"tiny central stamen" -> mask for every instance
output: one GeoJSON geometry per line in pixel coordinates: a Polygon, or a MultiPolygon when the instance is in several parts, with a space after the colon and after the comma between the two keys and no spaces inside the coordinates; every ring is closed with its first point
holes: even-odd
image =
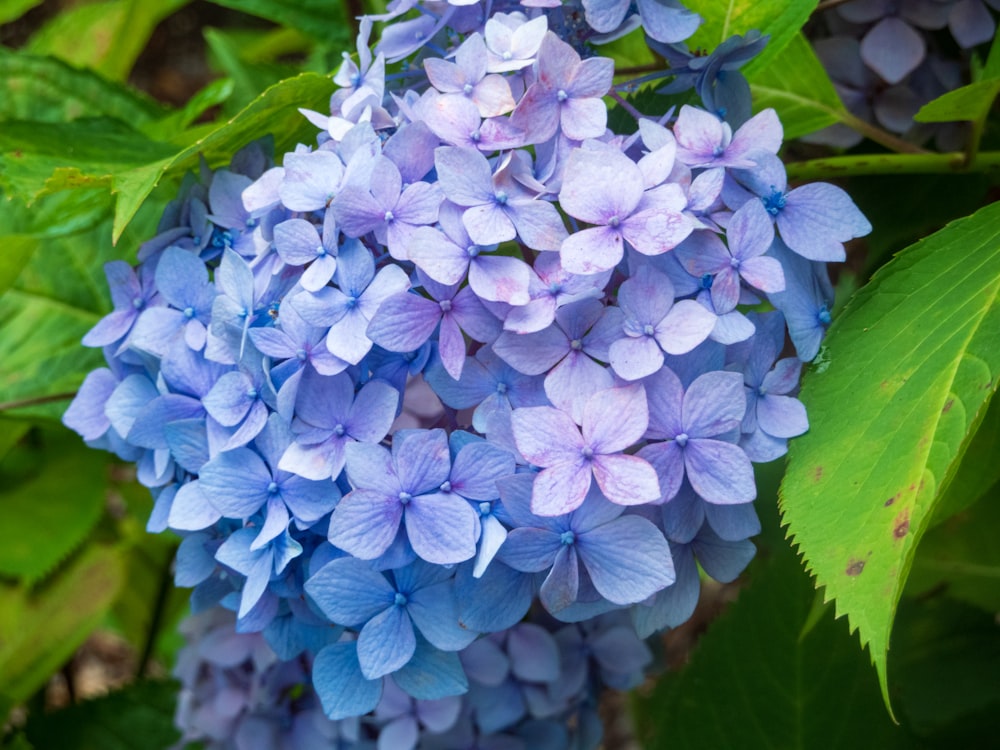
{"type": "Polygon", "coordinates": [[[675,441],[681,448],[685,447],[689,440],[689,436],[685,433],[680,433],[675,437],[675,441]]]}
{"type": "Polygon", "coordinates": [[[585,460],[590,460],[594,457],[594,452],[592,448],[588,446],[582,449],[581,454],[585,460]]]}
{"type": "Polygon", "coordinates": [[[492,507],[491,503],[487,502],[479,502],[479,511],[480,515],[484,517],[490,515],[492,511],[492,507]]]}
{"type": "Polygon", "coordinates": [[[442,311],[446,313],[452,310],[452,300],[442,300],[439,302],[439,306],[442,311]]]}
{"type": "Polygon", "coordinates": [[[620,224],[620,220],[618,216],[613,216],[608,220],[608,225],[613,228],[617,228],[620,224]]]}
{"type": "Polygon", "coordinates": [[[467,95],[471,95],[474,90],[474,88],[471,84],[467,83],[463,86],[463,92],[467,95]]]}
{"type": "Polygon", "coordinates": [[[394,605],[398,607],[405,607],[408,603],[408,599],[404,594],[397,592],[394,597],[394,605]]]}
{"type": "Polygon", "coordinates": [[[183,312],[184,316],[190,319],[194,317],[195,311],[191,306],[185,308],[183,312]]]}
{"type": "Polygon", "coordinates": [[[296,352],[295,357],[301,361],[303,361],[307,359],[308,354],[305,349],[300,348],[296,352]]]}
{"type": "Polygon", "coordinates": [[[409,492],[402,491],[398,494],[398,498],[401,504],[405,506],[412,500],[412,496],[409,492]]]}
{"type": "Polygon", "coordinates": [[[326,254],[326,248],[322,245],[316,246],[315,252],[318,257],[324,257],[326,254]]]}
{"type": "Polygon", "coordinates": [[[561,543],[567,546],[571,545],[575,543],[575,533],[571,530],[567,530],[561,534],[560,539],[561,543]]]}
{"type": "Polygon", "coordinates": [[[132,306],[136,309],[140,309],[144,305],[144,301],[141,297],[137,297],[132,300],[132,306]]]}
{"type": "Polygon", "coordinates": [[[817,318],[820,323],[824,325],[828,325],[832,322],[832,317],[825,305],[817,314],[817,318]]]}
{"type": "Polygon", "coordinates": [[[249,399],[256,399],[258,395],[258,391],[253,387],[249,387],[246,392],[246,397],[249,399]]]}
{"type": "Polygon", "coordinates": [[[508,387],[506,383],[501,382],[496,385],[496,392],[500,394],[506,394],[508,390],[508,387]]]}
{"type": "Polygon", "coordinates": [[[568,93],[563,89],[559,89],[557,92],[557,100],[562,103],[568,99],[568,93]]]}
{"type": "Polygon", "coordinates": [[[477,245],[471,245],[466,248],[467,255],[471,258],[477,257],[481,253],[481,248],[477,245]]]}
{"type": "Polygon", "coordinates": [[[655,332],[654,327],[650,324],[645,324],[642,329],[644,334],[647,336],[653,336],[655,332]]]}
{"type": "Polygon", "coordinates": [[[278,491],[278,486],[276,482],[273,481],[268,484],[267,490],[268,494],[275,495],[278,491]]]}
{"type": "Polygon", "coordinates": [[[441,492],[448,493],[452,491],[451,481],[447,480],[441,484],[439,488],[441,492]]]}
{"type": "Polygon", "coordinates": [[[336,436],[341,437],[346,434],[346,427],[342,424],[338,423],[334,428],[333,431],[336,436]]]}
{"type": "Polygon", "coordinates": [[[506,205],[508,198],[508,194],[504,191],[501,190],[496,192],[495,197],[495,202],[500,205],[506,205]]]}
{"type": "Polygon", "coordinates": [[[392,211],[391,210],[387,210],[384,215],[384,221],[387,222],[392,222],[394,219],[394,215],[392,211]]]}
{"type": "Polygon", "coordinates": [[[582,350],[583,347],[581,339],[575,339],[570,342],[570,346],[572,350],[578,351],[582,350]]]}

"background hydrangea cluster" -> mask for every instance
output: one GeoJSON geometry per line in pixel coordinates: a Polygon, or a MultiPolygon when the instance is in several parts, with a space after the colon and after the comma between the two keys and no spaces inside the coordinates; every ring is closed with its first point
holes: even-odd
{"type": "MultiPolygon", "coordinates": [[[[998,0],[852,0],[825,11],[819,16],[810,32],[815,51],[827,70],[843,103],[855,115],[916,142],[923,142],[934,136],[939,150],[960,150],[968,136],[968,128],[961,123],[942,125],[919,124],[912,119],[922,106],[945,93],[970,83],[970,50],[993,39],[996,29],[994,11],[1000,10],[998,0]]],[[[850,147],[859,144],[863,136],[843,125],[835,125],[805,139],[838,147],[850,147]]]]}
{"type": "Polygon", "coordinates": [[[181,533],[175,583],[194,588],[190,651],[178,670],[186,685],[179,720],[188,737],[219,747],[596,747],[601,733],[595,710],[601,688],[636,686],[652,658],[642,639],[687,620],[698,601],[700,568],[719,581],[733,581],[754,554],[754,463],[783,456],[788,439],[808,430],[805,409],[795,397],[802,362],[816,357],[833,302],[825,263],[844,259],[843,241],[868,233],[870,225],[840,188],[820,183],[789,189],[780,159],[781,125],[772,109],[752,116],[735,68],[764,42],[752,36],[703,59],[680,46],[699,20],[676,3],[400,3],[361,24],[357,59],[345,58],[328,113],[302,112],[321,132],[273,163],[261,143],[245,148],[228,167],[188,181],[133,267],[117,261],[106,268],[115,308],[83,341],[104,350],[109,367],[91,372],[63,420],[90,442],[133,462],[157,499],[148,529],[181,533]],[[710,110],[686,106],[657,120],[640,118],[632,135],[609,132],[607,96],[615,96],[614,65],[593,47],[641,24],[651,40],[678,56],[676,85],[697,88],[710,110]],[[373,52],[369,47],[373,21],[388,22],[373,52]]]}

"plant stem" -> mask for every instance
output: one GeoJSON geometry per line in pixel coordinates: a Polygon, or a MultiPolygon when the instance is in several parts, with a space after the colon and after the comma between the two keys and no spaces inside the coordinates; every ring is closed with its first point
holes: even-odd
{"type": "Polygon", "coordinates": [[[900,174],[929,174],[1000,171],[1000,152],[984,152],[977,155],[975,161],[969,163],[964,152],[937,153],[926,152],[919,154],[874,154],[838,156],[790,163],[785,166],[790,180],[802,180],[867,175],[900,174]]]}
{"type": "Polygon", "coordinates": [[[0,413],[11,410],[33,406],[69,400],[76,397],[77,391],[64,393],[54,394],[46,396],[29,398],[4,402],[0,402],[0,413]]]}
{"type": "Polygon", "coordinates": [[[906,141],[899,137],[847,112],[841,112],[837,115],[841,122],[867,138],[895,152],[905,154],[930,154],[934,153],[906,141]]]}
{"type": "Polygon", "coordinates": [[[166,557],[165,562],[161,569],[150,622],[144,639],[142,651],[136,667],[135,678],[140,679],[144,676],[152,656],[164,617],[169,594],[172,588],[173,580],[171,569],[176,553],[176,545],[166,557]]]}

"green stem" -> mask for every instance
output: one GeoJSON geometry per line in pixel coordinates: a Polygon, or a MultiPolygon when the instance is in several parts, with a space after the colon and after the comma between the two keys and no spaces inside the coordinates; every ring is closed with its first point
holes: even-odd
{"type": "Polygon", "coordinates": [[[964,152],[936,153],[927,152],[919,154],[874,154],[838,156],[790,163],[786,165],[789,180],[804,180],[867,175],[908,174],[928,174],[982,172],[1000,171],[1000,152],[981,152],[971,164],[964,152]]]}
{"type": "Polygon", "coordinates": [[[929,154],[933,153],[902,139],[897,136],[847,112],[838,112],[837,117],[841,122],[862,135],[879,144],[895,152],[905,154],[929,154]]]}

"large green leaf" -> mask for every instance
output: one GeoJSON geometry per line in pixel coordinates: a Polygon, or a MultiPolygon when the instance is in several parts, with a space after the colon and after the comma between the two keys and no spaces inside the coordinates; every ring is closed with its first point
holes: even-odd
{"type": "Polygon", "coordinates": [[[786,139],[796,138],[850,118],[825,70],[804,36],[797,34],[791,38],[780,57],[772,58],[768,64],[755,68],[747,73],[751,88],[755,111],[773,106],[781,118],[786,139]]]}
{"type": "Polygon", "coordinates": [[[337,44],[345,49],[350,49],[351,27],[347,20],[344,3],[321,0],[211,0],[216,4],[231,8],[300,30],[327,44],[337,44]]]}
{"type": "Polygon", "coordinates": [[[14,703],[22,702],[47,682],[53,672],[60,668],[101,621],[117,595],[123,579],[122,565],[117,549],[91,544],[39,589],[30,590],[21,585],[0,584],[0,704],[5,698],[14,703]]]}
{"type": "Polygon", "coordinates": [[[53,56],[77,67],[91,68],[106,78],[118,81],[125,80],[157,24],[191,0],[101,0],[67,7],[52,18],[32,36],[25,48],[29,53],[53,56]]]}
{"type": "Polygon", "coordinates": [[[113,191],[117,197],[113,236],[116,242],[142,204],[162,178],[171,170],[182,170],[194,165],[200,153],[211,163],[228,162],[234,152],[248,143],[269,133],[275,133],[277,152],[292,147],[298,140],[315,141],[316,130],[298,111],[299,107],[322,110],[327,108],[335,85],[329,77],[308,73],[281,82],[268,89],[237,115],[191,145],[170,157],[118,173],[113,178],[113,191]]]}
{"type": "Polygon", "coordinates": [[[52,122],[61,122],[84,116],[101,116],[112,117],[136,126],[164,115],[166,111],[153,101],[124,86],[110,82],[94,72],[75,68],[54,58],[15,52],[0,45],[0,120],[18,119],[52,122]]]}
{"type": "Polygon", "coordinates": [[[755,561],[750,583],[722,616],[713,621],[699,641],[689,663],[680,673],[663,675],[653,691],[637,700],[637,712],[648,750],[675,748],[719,748],[803,750],[904,747],[902,732],[887,718],[867,661],[852,639],[835,621],[829,608],[816,612],[817,596],[807,575],[801,569],[793,553],[787,548],[773,550],[769,560],[755,561]]]}
{"type": "Polygon", "coordinates": [[[997,385],[996,373],[1000,370],[1000,307],[996,305],[1000,282],[1000,204],[993,204],[908,248],[882,269],[856,296],[830,330],[826,342],[826,365],[807,374],[800,396],[809,411],[811,431],[791,443],[789,469],[782,487],[783,521],[827,597],[835,600],[838,615],[848,615],[851,630],[859,629],[862,645],[868,644],[887,700],[886,654],[896,606],[912,562],[916,546],[997,385]]]}
{"type": "Polygon", "coordinates": [[[107,494],[107,460],[83,445],[77,436],[62,430],[47,430],[36,440],[22,445],[0,465],[0,575],[21,578],[30,583],[42,577],[81,543],[101,517],[107,494]],[[19,465],[27,460],[32,464],[26,473],[19,465]],[[17,471],[10,471],[12,463],[17,471]]]}
{"type": "Polygon", "coordinates": [[[224,108],[224,112],[230,116],[235,114],[252,102],[263,89],[295,74],[296,70],[293,66],[271,62],[249,61],[246,56],[248,49],[266,32],[260,31],[238,31],[209,28],[203,31],[211,53],[210,62],[233,81],[234,87],[233,95],[224,108]]]}
{"type": "Polygon", "coordinates": [[[34,746],[40,748],[59,748],[63,750],[165,750],[176,743],[180,734],[173,724],[173,718],[179,686],[176,682],[167,681],[137,683],[95,699],[54,712],[31,717],[25,731],[34,746]]]}
{"type": "Polygon", "coordinates": [[[786,47],[800,30],[817,6],[819,0],[685,0],[685,6],[699,14],[705,20],[688,43],[691,48],[702,47],[710,51],[734,34],[745,34],[752,29],[770,35],[770,41],[764,51],[747,67],[750,71],[767,66],[772,60],[785,59],[782,54],[786,47]]]}

